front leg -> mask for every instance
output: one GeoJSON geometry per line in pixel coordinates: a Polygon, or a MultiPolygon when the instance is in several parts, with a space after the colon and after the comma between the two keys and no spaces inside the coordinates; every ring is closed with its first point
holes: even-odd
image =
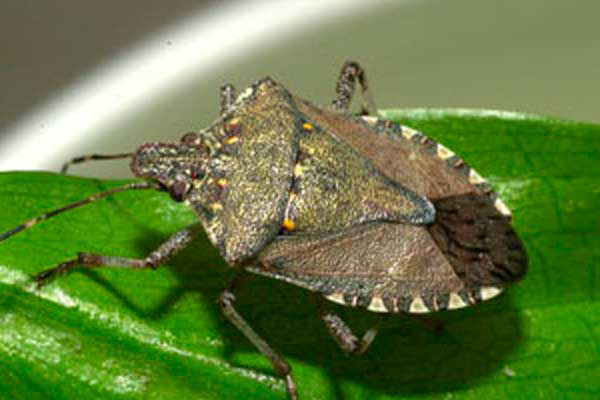
{"type": "Polygon", "coordinates": [[[52,279],[69,272],[78,267],[85,268],[115,267],[122,268],[145,269],[149,268],[155,269],[165,263],[178,252],[187,246],[187,245],[201,229],[200,224],[196,224],[175,233],[165,242],[143,259],[136,259],[103,255],[92,253],[78,253],[77,258],[62,263],[56,267],[43,271],[35,276],[34,279],[40,287],[51,281],[52,279]]]}
{"type": "Polygon", "coordinates": [[[232,84],[229,83],[222,85],[220,90],[221,100],[221,107],[220,116],[224,115],[231,107],[235,101],[236,97],[236,92],[235,88],[232,84]]]}
{"type": "Polygon", "coordinates": [[[360,115],[372,115],[376,113],[376,107],[369,90],[365,71],[357,62],[351,61],[347,61],[343,66],[337,81],[336,88],[336,98],[332,103],[335,110],[342,112],[347,112],[354,93],[355,85],[357,79],[361,87],[361,108],[360,115]]]}
{"type": "Polygon", "coordinates": [[[272,349],[268,343],[257,334],[254,330],[234,308],[234,303],[236,299],[234,292],[236,284],[240,281],[237,277],[230,285],[219,297],[219,304],[223,313],[229,320],[232,324],[236,326],[259,351],[270,360],[277,373],[285,378],[287,391],[288,395],[291,400],[298,400],[296,385],[291,375],[291,367],[276,351],[272,349]]]}

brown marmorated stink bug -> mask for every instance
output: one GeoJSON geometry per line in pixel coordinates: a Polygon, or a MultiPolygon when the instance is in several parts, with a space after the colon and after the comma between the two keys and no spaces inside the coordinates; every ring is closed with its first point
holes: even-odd
{"type": "MultiPolygon", "coordinates": [[[[493,297],[525,274],[528,260],[523,246],[512,227],[510,211],[479,175],[450,150],[413,129],[367,115],[374,110],[363,69],[355,62],[345,63],[336,86],[337,97],[330,108],[319,108],[300,98],[269,78],[261,79],[236,98],[232,85],[222,86],[221,117],[205,129],[185,134],[179,142],[154,142],[143,144],[135,153],[84,156],[73,159],[64,166],[93,159],[130,158],[133,174],[146,180],[114,188],[34,218],[0,236],[0,241],[58,214],[124,190],[154,189],[168,192],[174,201],[187,203],[197,213],[200,223],[179,231],[143,260],[84,253],[34,277],[39,285],[75,268],[124,267],[136,269],[157,268],[186,246],[202,227],[230,266],[288,282],[308,289],[331,301],[380,313],[423,313],[461,308],[493,297]],[[362,88],[362,115],[348,113],[356,80],[362,88]]],[[[271,361],[277,373],[285,378],[289,398],[297,399],[297,392],[289,364],[262,339],[235,309],[234,281],[221,295],[218,302],[227,318],[271,361]]],[[[360,340],[323,301],[320,315],[337,344],[347,353],[362,353],[374,339],[378,328],[369,329],[360,340]]]]}

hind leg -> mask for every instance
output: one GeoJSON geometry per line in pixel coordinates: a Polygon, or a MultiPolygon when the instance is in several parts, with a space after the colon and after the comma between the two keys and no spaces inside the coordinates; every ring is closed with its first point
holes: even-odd
{"type": "Polygon", "coordinates": [[[332,102],[334,109],[341,112],[345,112],[349,111],[350,104],[354,93],[355,83],[357,80],[361,87],[361,106],[360,115],[374,115],[376,112],[376,108],[368,87],[366,74],[363,68],[357,63],[353,61],[347,61],[343,66],[337,81],[336,88],[336,99],[332,102]]]}
{"type": "Polygon", "coordinates": [[[318,296],[320,316],[330,334],[345,354],[362,354],[367,350],[375,339],[382,323],[382,319],[374,326],[367,330],[364,334],[361,339],[356,336],[342,318],[329,309],[331,308],[319,294],[318,296]]]}

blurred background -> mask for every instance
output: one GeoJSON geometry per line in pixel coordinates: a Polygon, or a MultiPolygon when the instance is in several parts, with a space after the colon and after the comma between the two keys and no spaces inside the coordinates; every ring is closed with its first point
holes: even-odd
{"type": "MultiPolygon", "coordinates": [[[[218,116],[220,84],[228,81],[236,85],[240,91],[252,82],[267,75],[285,84],[288,88],[320,105],[332,101],[335,81],[344,60],[355,59],[365,67],[378,108],[450,107],[499,109],[599,122],[600,78],[600,1],[518,0],[489,1],[473,0],[377,0],[235,1],[161,0],[84,2],[73,0],[54,2],[3,0],[0,4],[0,170],[45,169],[58,170],[63,161],[79,154],[128,152],[144,141],[179,138],[184,132],[205,126],[218,116]]],[[[72,172],[79,175],[130,177],[126,161],[105,161],[75,167],[72,172]]]]}

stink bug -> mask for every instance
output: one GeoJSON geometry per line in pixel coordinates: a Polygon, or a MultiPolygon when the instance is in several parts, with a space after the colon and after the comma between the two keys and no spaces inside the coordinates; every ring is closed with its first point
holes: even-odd
{"type": "MultiPolygon", "coordinates": [[[[525,275],[528,255],[511,225],[511,213],[485,180],[453,152],[419,132],[369,115],[374,110],[364,71],[356,62],[345,63],[336,86],[337,97],[330,108],[319,108],[293,94],[269,78],[261,79],[236,98],[233,85],[222,86],[221,116],[208,128],[185,134],[179,142],[154,142],[144,144],[133,153],[76,157],[64,165],[63,172],[72,164],[94,159],[131,158],[132,173],[146,181],[132,183],[100,193],[34,218],[0,236],[0,241],[57,214],[127,189],[154,189],[168,192],[174,201],[187,203],[198,215],[199,223],[178,232],[143,260],[84,253],[34,277],[40,286],[61,274],[77,268],[106,267],[157,268],[186,246],[202,227],[225,260],[231,267],[288,282],[316,292],[319,298],[380,313],[423,313],[461,308],[496,296],[508,285],[525,275]],[[348,112],[356,81],[361,85],[363,99],[360,116],[348,112]]],[[[272,363],[278,374],[285,378],[289,398],[297,399],[297,392],[289,364],[262,339],[235,309],[235,282],[220,295],[219,303],[225,315],[272,363]]],[[[374,339],[378,328],[369,329],[359,340],[341,318],[322,303],[321,318],[337,343],[347,353],[363,353],[374,339]]]]}

